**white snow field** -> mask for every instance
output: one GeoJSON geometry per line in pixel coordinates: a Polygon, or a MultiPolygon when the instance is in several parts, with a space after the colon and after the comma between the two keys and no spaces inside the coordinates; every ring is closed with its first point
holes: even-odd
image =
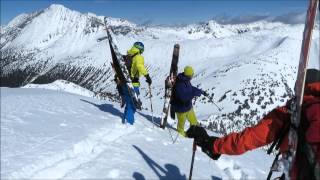
{"type": "MultiPolygon", "coordinates": [[[[60,91],[35,88],[1,88],[1,179],[82,179],[86,178],[97,179],[186,179],[189,175],[192,151],[192,140],[180,137],[173,145],[168,129],[164,130],[158,127],[159,118],[154,118],[155,126],[151,120],[150,112],[146,111],[138,112],[135,116],[136,120],[133,126],[121,124],[122,109],[117,104],[92,98],[60,91]]],[[[256,150],[240,156],[223,156],[217,161],[210,160],[198,147],[195,158],[193,174],[193,179],[260,179],[266,177],[274,156],[269,156],[262,150],[256,150]]],[[[176,132],[172,130],[172,136],[176,137],[176,132]]]]}

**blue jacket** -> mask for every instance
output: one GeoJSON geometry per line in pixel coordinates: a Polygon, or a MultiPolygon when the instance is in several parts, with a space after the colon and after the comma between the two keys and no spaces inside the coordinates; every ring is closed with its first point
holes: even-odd
{"type": "Polygon", "coordinates": [[[173,88],[171,106],[173,107],[175,112],[177,112],[181,113],[189,111],[192,107],[192,99],[196,96],[202,96],[200,95],[204,92],[203,91],[191,85],[190,81],[191,79],[183,74],[184,73],[180,73],[177,77],[176,82],[173,88]]]}

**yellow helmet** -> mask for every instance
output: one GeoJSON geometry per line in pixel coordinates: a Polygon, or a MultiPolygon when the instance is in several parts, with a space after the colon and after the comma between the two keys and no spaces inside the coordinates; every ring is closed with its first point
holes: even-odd
{"type": "Polygon", "coordinates": [[[194,71],[192,67],[190,66],[186,66],[184,69],[184,75],[191,78],[192,76],[193,78],[194,72],[194,71]]]}

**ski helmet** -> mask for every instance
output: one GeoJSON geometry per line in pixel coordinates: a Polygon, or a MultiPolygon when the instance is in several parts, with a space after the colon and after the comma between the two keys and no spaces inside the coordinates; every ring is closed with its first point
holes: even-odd
{"type": "Polygon", "coordinates": [[[192,76],[193,78],[194,72],[194,71],[192,67],[190,66],[186,66],[184,69],[184,75],[191,78],[192,76]]]}
{"type": "Polygon", "coordinates": [[[144,44],[141,42],[135,42],[133,46],[140,50],[141,55],[144,51],[144,44]]]}

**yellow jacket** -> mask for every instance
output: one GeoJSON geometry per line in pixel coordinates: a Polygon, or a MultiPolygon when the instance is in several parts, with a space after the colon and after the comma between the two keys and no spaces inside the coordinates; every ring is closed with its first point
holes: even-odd
{"type": "MultiPolygon", "coordinates": [[[[131,49],[127,51],[127,54],[131,56],[135,55],[134,56],[132,60],[131,70],[130,75],[132,79],[139,79],[140,76],[144,76],[148,74],[148,73],[144,65],[144,57],[140,54],[139,49],[135,48],[137,47],[132,47],[131,49]]],[[[138,82],[133,82],[133,85],[136,86],[140,86],[140,83],[138,82]]]]}

